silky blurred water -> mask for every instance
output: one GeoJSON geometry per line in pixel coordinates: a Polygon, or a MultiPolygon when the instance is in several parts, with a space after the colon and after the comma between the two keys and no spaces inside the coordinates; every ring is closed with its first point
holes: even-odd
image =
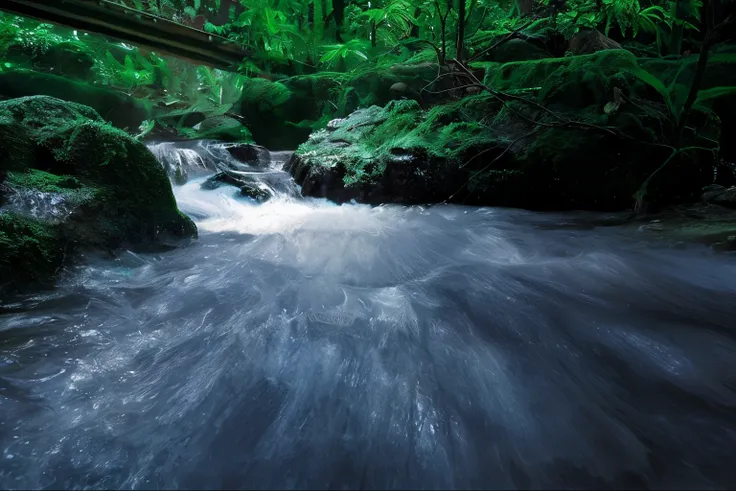
{"type": "Polygon", "coordinates": [[[174,189],[181,208],[196,220],[201,238],[191,245],[161,254],[126,254],[114,261],[90,258],[54,291],[8,300],[0,308],[0,488],[335,488],[733,488],[736,484],[736,258],[696,245],[673,245],[634,228],[588,225],[596,215],[560,215],[454,206],[417,207],[342,205],[281,195],[259,206],[226,186],[209,192],[198,188],[206,175],[174,189]]]}

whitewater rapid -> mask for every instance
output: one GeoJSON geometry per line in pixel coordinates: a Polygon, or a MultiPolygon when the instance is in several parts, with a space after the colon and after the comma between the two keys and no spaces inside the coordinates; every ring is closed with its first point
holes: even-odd
{"type": "Polygon", "coordinates": [[[736,259],[696,244],[676,244],[632,227],[595,225],[598,214],[543,214],[514,210],[450,206],[418,207],[341,205],[281,193],[263,204],[238,196],[236,188],[200,189],[208,174],[205,170],[174,189],[180,208],[197,222],[201,239],[188,246],[160,254],[125,253],[115,261],[92,258],[65,277],[57,290],[18,297],[0,305],[0,488],[330,488],[513,488],[606,487],[724,489],[736,486],[736,320],[736,259]]]}

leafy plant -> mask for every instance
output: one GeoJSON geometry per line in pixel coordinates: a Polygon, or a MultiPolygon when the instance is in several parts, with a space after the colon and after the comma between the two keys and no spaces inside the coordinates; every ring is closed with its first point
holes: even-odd
{"type": "Polygon", "coordinates": [[[354,39],[344,44],[326,45],[322,46],[322,49],[325,50],[319,61],[326,64],[327,66],[331,66],[340,60],[345,60],[351,56],[367,61],[368,57],[365,52],[368,42],[358,39],[354,39]]]}

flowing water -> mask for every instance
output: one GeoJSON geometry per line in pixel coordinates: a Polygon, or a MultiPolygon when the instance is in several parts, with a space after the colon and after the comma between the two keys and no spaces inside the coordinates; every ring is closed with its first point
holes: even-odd
{"type": "Polygon", "coordinates": [[[239,196],[236,188],[199,189],[218,161],[237,168],[222,152],[207,164],[202,147],[186,155],[173,146],[159,155],[186,159],[188,183],[174,189],[181,209],[196,219],[200,240],[167,253],[125,254],[115,261],[91,258],[68,276],[55,291],[20,297],[0,305],[0,488],[552,488],[561,487],[734,488],[736,474],[736,258],[693,244],[674,244],[633,227],[592,225],[600,216],[584,214],[542,214],[513,210],[452,206],[418,207],[343,205],[297,197],[288,178],[273,165],[242,165],[235,171],[253,175],[274,197],[263,205],[239,196]]]}

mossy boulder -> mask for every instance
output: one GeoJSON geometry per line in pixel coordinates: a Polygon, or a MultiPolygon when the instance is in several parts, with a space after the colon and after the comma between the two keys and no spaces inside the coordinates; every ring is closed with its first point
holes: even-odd
{"type": "MultiPolygon", "coordinates": [[[[357,109],[370,107],[374,105],[383,106],[392,100],[403,99],[413,99],[425,106],[433,104],[452,97],[452,78],[444,76],[438,78],[438,74],[448,73],[449,68],[439,66],[433,58],[425,60],[420,57],[411,62],[400,63],[389,66],[366,66],[362,69],[346,73],[323,72],[284,79],[279,83],[288,89],[290,93],[288,100],[278,110],[285,122],[283,132],[291,136],[290,145],[281,145],[292,149],[307,139],[311,130],[323,129],[331,119],[345,117],[357,109]]],[[[261,144],[274,148],[265,140],[254,132],[254,139],[261,144]]]]}
{"type": "MultiPolygon", "coordinates": [[[[339,201],[419,203],[456,202],[470,204],[511,206],[543,210],[580,209],[618,210],[631,207],[643,183],[664,163],[672,149],[667,145],[676,130],[662,99],[634,74],[639,68],[636,58],[625,50],[605,50],[590,55],[503,64],[487,63],[486,84],[512,95],[502,98],[483,93],[424,111],[415,101],[394,101],[385,106],[359,110],[346,119],[331,122],[328,129],[314,133],[295,155],[289,168],[306,195],[323,196],[339,201]]],[[[712,151],[694,151],[672,160],[646,187],[648,201],[661,205],[697,199],[703,186],[712,182],[714,159],[712,151]]],[[[716,115],[695,111],[684,138],[695,139],[694,130],[707,141],[718,140],[720,124],[716,115]]]]}
{"type": "Polygon", "coordinates": [[[143,121],[152,118],[152,109],[149,103],[137,100],[123,93],[114,90],[97,87],[87,83],[71,80],[60,76],[23,69],[0,71],[0,96],[7,98],[17,98],[38,95],[48,96],[88,106],[92,108],[101,116],[118,128],[127,129],[131,132],[137,130],[143,121]]]}
{"type": "MultiPolygon", "coordinates": [[[[551,58],[553,56],[543,47],[523,39],[512,39],[500,44],[483,59],[503,63],[551,58]]],[[[495,39],[494,43],[500,41],[500,39],[495,39]]]]}
{"type": "Polygon", "coordinates": [[[596,29],[585,29],[577,33],[570,41],[569,50],[573,55],[580,55],[591,54],[602,50],[621,49],[622,47],[619,43],[609,38],[596,29]]]}
{"type": "Polygon", "coordinates": [[[57,225],[43,222],[14,213],[8,213],[0,210],[0,291],[8,287],[12,289],[31,284],[41,284],[56,276],[64,258],[63,237],[57,225]]]}
{"type": "MultiPolygon", "coordinates": [[[[289,164],[290,171],[302,186],[302,193],[313,196],[324,196],[341,203],[353,199],[368,203],[429,203],[455,199],[460,196],[472,199],[462,185],[478,167],[462,165],[479,152],[503,141],[503,135],[489,133],[480,122],[485,112],[494,107],[494,103],[488,96],[474,96],[449,105],[440,106],[424,112],[416,101],[409,100],[391,101],[384,107],[375,106],[357,111],[345,119],[331,122],[327,129],[314,133],[307,143],[299,147],[289,164]]],[[[501,181],[508,177],[502,172],[495,176],[501,181]]]]}
{"type": "Polygon", "coordinates": [[[560,58],[554,58],[523,62],[485,65],[486,72],[484,83],[492,88],[503,91],[536,93],[538,100],[562,110],[580,109],[592,106],[602,106],[611,100],[614,88],[628,92],[632,86],[639,86],[632,72],[638,68],[637,58],[627,50],[605,50],[593,54],[560,58]]]}
{"type": "Polygon", "coordinates": [[[88,249],[111,251],[124,247],[145,249],[171,240],[196,236],[196,228],[191,220],[178,210],[167,174],[145,146],[107,123],[92,108],[44,96],[34,96],[0,102],[0,174],[3,178],[4,202],[0,207],[0,257],[5,258],[0,265],[0,287],[13,288],[50,281],[76,252],[88,249]]]}

